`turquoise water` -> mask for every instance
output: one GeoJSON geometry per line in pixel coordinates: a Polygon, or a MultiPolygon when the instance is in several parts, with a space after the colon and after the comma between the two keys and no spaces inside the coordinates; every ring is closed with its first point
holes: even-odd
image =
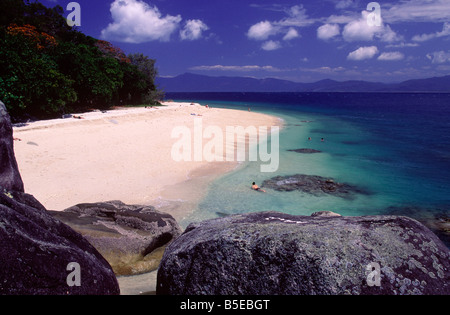
{"type": "MultiPolygon", "coordinates": [[[[280,149],[279,169],[273,173],[260,172],[260,162],[243,162],[237,170],[222,177],[211,184],[207,195],[192,214],[180,223],[185,227],[192,222],[233,214],[271,210],[298,215],[309,215],[313,212],[327,210],[346,216],[385,214],[407,215],[426,222],[444,217],[448,218],[450,206],[449,186],[447,182],[450,175],[450,125],[446,118],[450,117],[449,98],[446,94],[431,99],[431,95],[419,96],[379,95],[367,102],[367,95],[347,95],[307,96],[305,100],[297,95],[283,95],[285,99],[278,101],[266,101],[268,94],[247,96],[236,95],[232,101],[223,101],[224,95],[217,95],[215,99],[189,99],[200,103],[218,107],[236,108],[246,110],[250,106],[253,111],[271,114],[284,119],[284,125],[279,135],[280,149]],[[266,194],[249,189],[253,181],[260,185],[264,180],[279,175],[284,176],[296,174],[317,175],[358,186],[370,192],[370,194],[357,194],[352,200],[333,196],[316,196],[297,191],[283,192],[267,189],[266,194]],[[288,151],[302,148],[317,149],[322,153],[306,154],[288,151]],[[398,103],[403,103],[405,107],[399,107],[398,103]]],[[[275,99],[281,95],[270,95],[275,99]]],[[[447,243],[446,236],[441,237],[447,243]]]]}

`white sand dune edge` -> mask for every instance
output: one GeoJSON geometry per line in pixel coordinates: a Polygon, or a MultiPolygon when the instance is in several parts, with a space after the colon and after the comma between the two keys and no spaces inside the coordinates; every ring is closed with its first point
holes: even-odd
{"type": "Polygon", "coordinates": [[[173,129],[178,126],[185,126],[194,132],[194,119],[201,119],[203,128],[210,126],[217,126],[225,132],[227,126],[267,126],[280,126],[280,121],[277,117],[251,112],[227,109],[206,108],[198,104],[169,102],[163,107],[122,109],[105,112],[95,112],[76,114],[84,119],[69,118],[34,122],[21,127],[14,127],[14,137],[21,139],[15,141],[15,153],[25,187],[25,191],[35,196],[47,209],[61,211],[75,204],[113,200],[120,200],[128,204],[151,204],[163,209],[179,220],[189,214],[206,191],[208,184],[219,176],[234,169],[238,162],[174,161],[171,155],[172,147],[177,140],[171,137],[173,129]]]}

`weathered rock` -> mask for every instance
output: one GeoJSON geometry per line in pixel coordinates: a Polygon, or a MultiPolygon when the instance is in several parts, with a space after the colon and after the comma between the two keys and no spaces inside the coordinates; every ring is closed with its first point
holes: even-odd
{"type": "Polygon", "coordinates": [[[320,152],[322,151],[313,149],[305,148],[302,148],[300,149],[287,150],[289,151],[299,153],[309,154],[318,153],[322,153],[320,152]]]}
{"type": "Polygon", "coordinates": [[[433,233],[420,223],[410,218],[398,216],[334,217],[293,216],[274,212],[261,212],[220,218],[189,225],[183,234],[167,247],[158,272],[157,294],[237,294],[241,295],[346,294],[449,294],[450,252],[433,233]],[[379,286],[375,273],[380,266],[379,286]]]}
{"type": "Polygon", "coordinates": [[[81,234],[97,249],[110,264],[117,275],[128,275],[146,272],[157,269],[163,250],[153,252],[157,249],[168,244],[172,240],[180,235],[182,231],[177,222],[171,215],[157,211],[152,206],[127,205],[120,201],[104,202],[80,204],[67,209],[61,212],[51,211],[53,216],[68,225],[81,234]]]}
{"type": "Polygon", "coordinates": [[[330,211],[318,211],[320,212],[315,212],[310,215],[313,217],[340,217],[341,215],[337,213],[330,211]]]}
{"type": "Polygon", "coordinates": [[[117,280],[109,264],[92,245],[79,234],[66,225],[53,218],[39,202],[31,195],[24,193],[23,185],[13,151],[12,140],[12,129],[9,116],[6,112],[4,105],[0,102],[0,200],[0,295],[19,295],[94,294],[98,295],[109,294],[120,294],[117,280]]]}
{"type": "Polygon", "coordinates": [[[279,191],[300,191],[318,196],[326,194],[337,196],[343,198],[353,198],[355,194],[369,194],[369,192],[359,187],[345,183],[340,183],[336,182],[332,179],[319,176],[312,175],[296,174],[298,175],[284,176],[277,176],[267,180],[264,180],[261,186],[262,187],[273,189],[279,191]]]}
{"type": "Polygon", "coordinates": [[[0,255],[1,259],[0,276],[0,294],[14,295],[18,294],[22,295],[35,294],[43,295],[68,294],[96,294],[119,294],[120,292],[117,280],[109,264],[92,245],[79,234],[66,225],[53,218],[46,210],[33,196],[20,192],[7,191],[0,187],[0,255]],[[80,286],[69,286],[66,279],[77,280],[69,275],[73,269],[68,270],[68,265],[73,262],[78,263],[80,267],[80,286]]]}
{"type": "Polygon", "coordinates": [[[24,192],[24,187],[18,168],[14,153],[14,150],[12,125],[4,104],[0,100],[0,186],[7,190],[24,192]]]}
{"type": "Polygon", "coordinates": [[[446,246],[450,248],[450,205],[446,204],[442,204],[444,205],[428,206],[407,205],[399,206],[392,206],[385,209],[383,213],[390,215],[405,215],[416,220],[420,222],[430,229],[434,233],[443,241],[446,246]]]}

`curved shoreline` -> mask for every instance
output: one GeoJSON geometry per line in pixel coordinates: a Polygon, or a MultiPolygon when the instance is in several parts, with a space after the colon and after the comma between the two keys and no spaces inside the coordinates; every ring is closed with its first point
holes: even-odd
{"type": "Polygon", "coordinates": [[[178,201],[184,205],[180,207],[161,207],[178,220],[189,214],[205,193],[209,184],[218,177],[235,169],[239,162],[175,161],[171,158],[171,149],[176,140],[171,137],[172,129],[177,126],[186,126],[193,132],[193,119],[201,115],[204,127],[217,126],[223,130],[228,126],[279,126],[281,121],[275,116],[232,109],[208,108],[199,104],[171,102],[166,102],[163,107],[153,108],[135,108],[115,110],[104,113],[99,111],[73,115],[84,119],[59,119],[29,123],[25,126],[14,126],[14,137],[20,140],[14,142],[16,156],[25,186],[25,190],[40,200],[47,209],[61,211],[78,203],[120,200],[129,204],[151,204],[178,201]]]}

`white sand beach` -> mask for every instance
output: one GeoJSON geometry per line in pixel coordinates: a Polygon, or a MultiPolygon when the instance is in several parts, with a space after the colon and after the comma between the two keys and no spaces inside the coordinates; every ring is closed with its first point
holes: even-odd
{"type": "Polygon", "coordinates": [[[194,119],[201,118],[203,128],[210,126],[218,126],[225,132],[226,126],[280,126],[279,118],[263,114],[230,109],[207,108],[198,104],[167,102],[162,107],[117,109],[104,112],[97,111],[88,113],[74,114],[84,119],[69,118],[35,122],[19,127],[14,127],[15,147],[16,157],[25,187],[26,192],[35,196],[47,209],[61,211],[76,204],[114,200],[120,200],[128,204],[148,204],[156,206],[171,214],[177,219],[181,219],[188,214],[203,195],[209,183],[219,176],[234,169],[238,162],[176,161],[171,156],[172,148],[177,139],[171,137],[173,129],[178,126],[187,126],[192,132],[194,128],[194,119]]]}

